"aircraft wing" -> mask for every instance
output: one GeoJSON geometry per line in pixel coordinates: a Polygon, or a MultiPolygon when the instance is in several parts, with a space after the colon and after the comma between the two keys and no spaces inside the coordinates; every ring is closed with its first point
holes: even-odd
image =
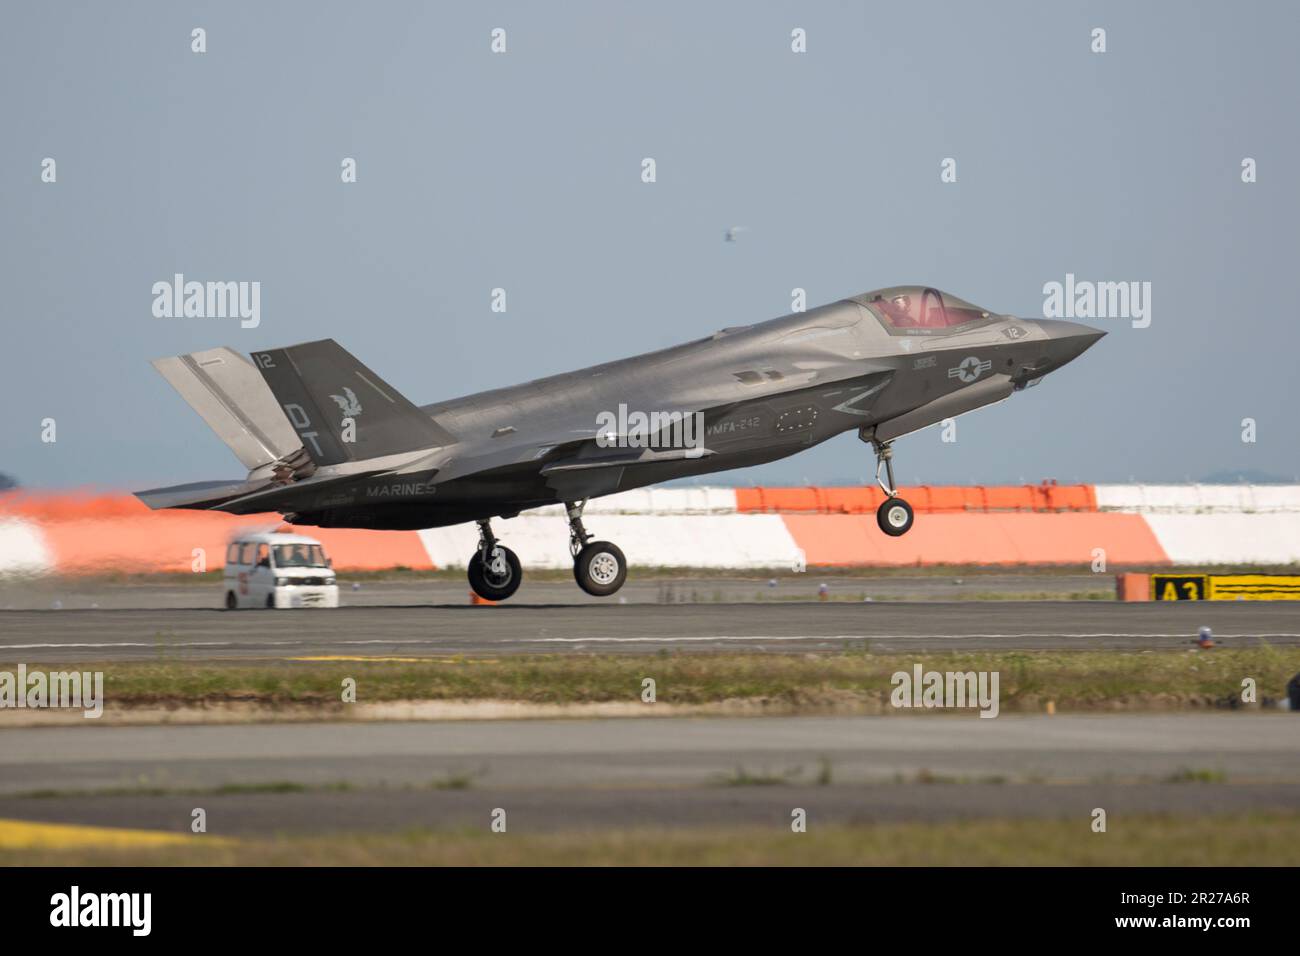
{"type": "Polygon", "coordinates": [[[571,472],[614,467],[623,467],[711,457],[715,453],[705,448],[695,448],[660,450],[648,449],[613,449],[614,454],[609,454],[610,449],[600,449],[593,446],[584,446],[584,451],[590,448],[606,454],[578,455],[549,462],[540,469],[540,473],[544,476],[559,472],[571,472]]]}

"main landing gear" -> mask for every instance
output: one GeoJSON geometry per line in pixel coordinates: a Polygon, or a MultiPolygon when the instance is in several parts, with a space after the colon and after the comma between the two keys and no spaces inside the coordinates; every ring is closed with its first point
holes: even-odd
{"type": "Polygon", "coordinates": [[[914,519],[913,510],[909,503],[897,496],[892,466],[892,442],[880,441],[864,433],[859,436],[864,440],[871,442],[877,458],[876,479],[886,498],[879,507],[876,514],[878,526],[887,535],[896,537],[904,534],[911,529],[914,519]],[[887,482],[881,478],[882,466],[885,472],[887,482]]]}
{"type": "Polygon", "coordinates": [[[492,531],[489,519],[479,519],[480,538],[478,549],[468,563],[468,577],[471,588],[482,598],[492,601],[505,600],[514,594],[522,580],[522,569],[519,559],[513,551],[499,544],[492,531]]]}
{"type": "MultiPolygon", "coordinates": [[[[577,583],[586,593],[600,597],[612,595],[622,587],[627,577],[626,560],[621,550],[611,542],[590,540],[592,536],[585,530],[581,518],[586,501],[565,503],[570,529],[570,549],[574,562],[574,575],[577,583]]],[[[479,547],[468,563],[468,578],[471,587],[478,596],[490,601],[502,601],[513,595],[522,581],[521,563],[515,553],[499,543],[492,532],[489,519],[480,519],[478,523],[480,534],[479,547]]]]}
{"type": "Polygon", "coordinates": [[[600,597],[612,595],[622,587],[627,577],[626,560],[621,550],[615,545],[606,541],[591,541],[591,535],[586,531],[581,519],[586,501],[565,503],[570,527],[570,550],[574,560],[574,575],[577,583],[586,593],[600,597]]]}

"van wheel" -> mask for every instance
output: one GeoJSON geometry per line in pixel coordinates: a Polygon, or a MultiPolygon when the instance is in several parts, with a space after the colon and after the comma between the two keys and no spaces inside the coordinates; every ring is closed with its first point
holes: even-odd
{"type": "Polygon", "coordinates": [[[238,605],[237,599],[233,591],[228,591],[225,598],[225,610],[236,610],[238,605]]]}

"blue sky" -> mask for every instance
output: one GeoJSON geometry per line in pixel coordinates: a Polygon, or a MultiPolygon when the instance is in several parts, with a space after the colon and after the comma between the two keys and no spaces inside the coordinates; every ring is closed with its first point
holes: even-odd
{"type": "MultiPolygon", "coordinates": [[[[17,1],[0,16],[0,281],[4,291],[0,468],[29,486],[145,487],[241,474],[237,461],[149,366],[148,359],[224,344],[244,351],[333,336],[419,404],[621,357],[788,312],[795,286],[815,305],[874,288],[912,282],[936,286],[996,311],[1041,316],[1045,282],[1081,279],[1152,282],[1152,326],[1098,319],[1111,334],[1078,362],[1013,400],[962,419],[953,445],[933,429],[900,441],[895,455],[900,482],[1181,481],[1231,469],[1300,475],[1294,360],[1300,341],[1290,287],[1297,257],[1300,65],[1292,50],[1300,8],[1290,3],[483,3],[69,4],[17,1]],[[179,272],[198,280],[260,281],[262,323],[153,317],[151,286],[179,272]],[[342,158],[358,160],[358,182],[340,183],[342,158]],[[1242,158],[1257,160],[1258,182],[1241,182],[1242,158]],[[190,52],[193,28],[207,30],[207,53],[190,52]],[[43,158],[57,160],[57,183],[40,182],[43,158]],[[505,29],[508,53],[491,53],[490,32],[505,29]],[[807,53],[790,52],[792,29],[807,31],[807,53]],[[489,310],[494,287],[507,289],[507,312],[489,310]],[[642,158],[656,159],[657,183],[641,182],[642,158]],[[940,162],[956,159],[957,182],[940,182],[940,162]],[[1257,442],[1241,442],[1241,420],[1257,420],[1257,442]],[[57,442],[41,442],[42,419],[57,421],[57,442]],[[1107,52],[1090,51],[1095,27],[1106,29],[1107,52]]],[[[868,449],[849,434],[787,461],[722,477],[744,483],[861,482],[874,468],[868,449]]]]}

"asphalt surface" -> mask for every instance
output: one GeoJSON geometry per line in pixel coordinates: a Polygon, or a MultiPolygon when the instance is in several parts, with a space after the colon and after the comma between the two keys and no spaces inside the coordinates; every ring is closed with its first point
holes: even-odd
{"type": "Polygon", "coordinates": [[[335,610],[229,612],[197,609],[0,611],[0,661],[48,662],[170,659],[221,660],[337,655],[419,655],[593,652],[654,652],[665,649],[818,651],[867,646],[874,652],[939,650],[1093,648],[1170,648],[1188,645],[1202,625],[1212,627],[1216,640],[1226,646],[1300,644],[1300,616],[1289,602],[1014,602],[1002,601],[894,603],[817,601],[737,604],[630,604],[346,607],[335,610]]]}
{"type": "Polygon", "coordinates": [[[485,825],[494,807],[508,810],[512,831],[573,827],[788,822],[794,806],[821,820],[849,822],[1033,816],[1085,818],[1094,806],[1113,813],[1217,813],[1300,809],[1300,735],[1294,715],[1217,714],[958,717],[890,717],[513,721],[396,724],[50,728],[0,731],[0,817],[184,831],[194,806],[206,809],[211,833],[315,832],[485,825]]]}
{"type": "Polygon", "coordinates": [[[510,833],[619,828],[766,825],[788,830],[794,808],[804,809],[810,825],[997,819],[1057,818],[1078,820],[1081,832],[1086,834],[1094,807],[1105,808],[1111,827],[1119,826],[1125,815],[1149,814],[1199,817],[1258,812],[1293,812],[1300,807],[1299,785],[1148,784],[1126,786],[1102,784],[1068,785],[973,783],[907,783],[871,785],[713,787],[690,790],[626,789],[615,791],[508,791],[477,786],[464,790],[363,790],[342,792],[270,793],[13,799],[0,797],[0,818],[188,833],[194,807],[206,810],[208,833],[214,836],[296,835],[487,828],[497,807],[506,810],[510,833]]]}
{"type": "Polygon", "coordinates": [[[288,781],[305,784],[420,784],[443,774],[472,773],[498,785],[539,787],[705,784],[741,764],[752,772],[785,770],[800,765],[813,774],[821,757],[831,759],[841,780],[873,781],[927,769],[937,774],[971,776],[990,774],[1072,780],[1135,778],[1159,780],[1185,767],[1215,769],[1239,780],[1299,781],[1300,753],[1300,718],[1290,714],[1213,714],[1115,715],[888,716],[716,718],[636,718],[376,723],[336,723],[127,727],[85,726],[0,730],[0,793],[59,788],[100,789],[133,785],[196,787],[288,781]]]}
{"type": "MultiPolygon", "coordinates": [[[[485,826],[494,808],[508,810],[511,832],[600,827],[750,824],[787,826],[794,806],[820,822],[929,821],[983,817],[1087,817],[1091,812],[1207,814],[1300,809],[1300,724],[1294,714],[1203,714],[936,716],[488,721],[115,727],[98,725],[0,730],[0,818],[187,831],[194,806],[208,811],[209,833],[238,835],[485,826]]],[[[0,610],[0,663],[181,659],[195,662],[340,655],[352,656],[749,650],[771,651],[1189,647],[1200,626],[1211,626],[1220,645],[1300,644],[1300,617],[1285,603],[1124,604],[1107,601],[962,601],[982,593],[1068,594],[1097,588],[1092,576],[1008,575],[827,580],[833,601],[815,601],[816,579],[660,581],[629,587],[622,602],[579,599],[568,582],[534,582],[514,603],[470,608],[458,582],[373,582],[343,593],[347,606],[334,611],[227,612],[211,609],[210,587],[83,585],[75,592],[49,581],[0,594],[0,605],[46,609],[0,610]]]]}

